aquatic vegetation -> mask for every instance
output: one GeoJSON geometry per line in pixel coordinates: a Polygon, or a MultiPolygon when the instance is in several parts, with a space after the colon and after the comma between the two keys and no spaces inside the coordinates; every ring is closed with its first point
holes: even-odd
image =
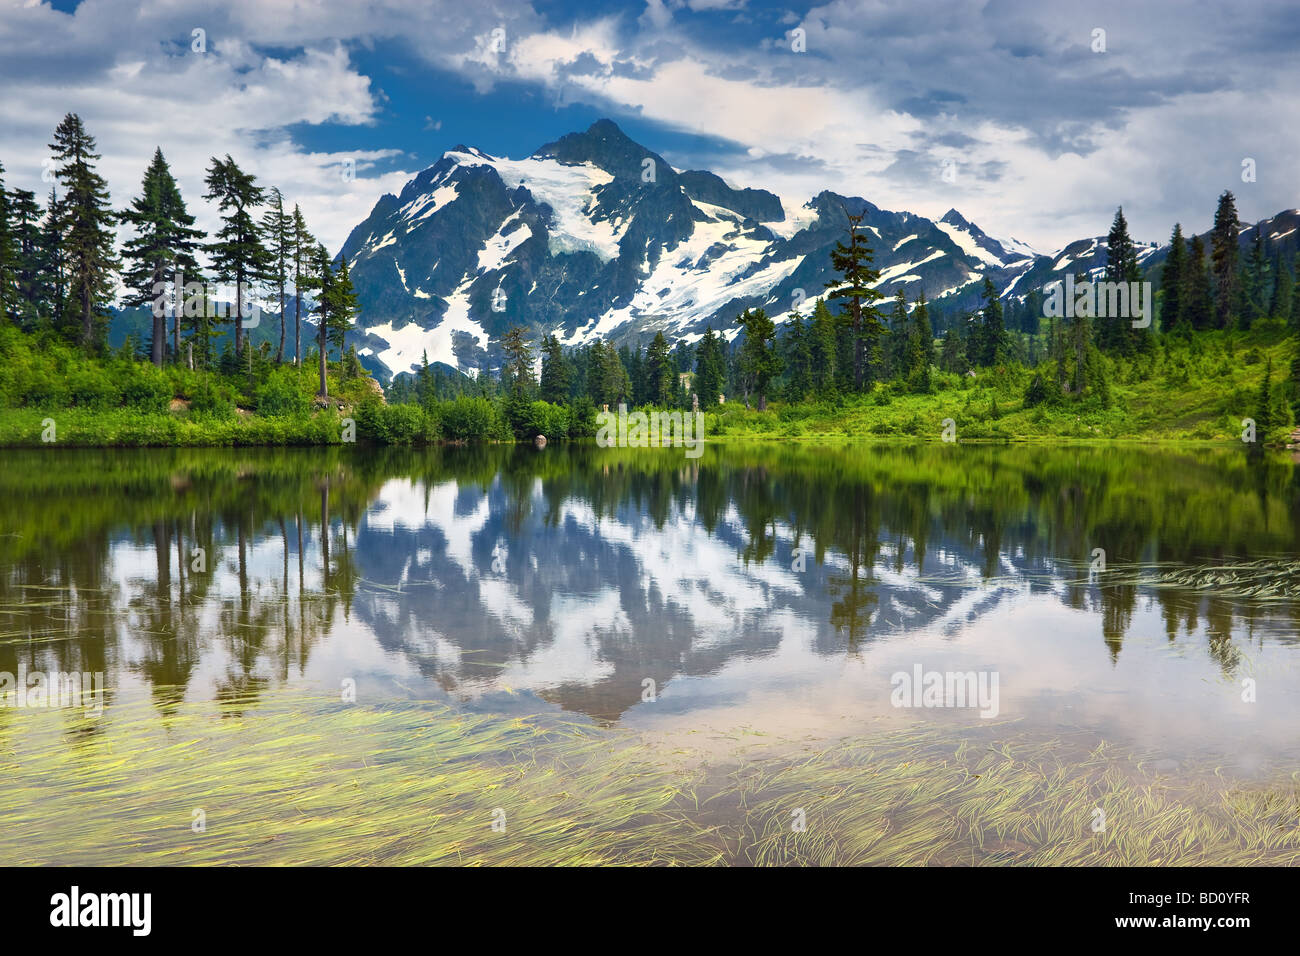
{"type": "Polygon", "coordinates": [[[380,707],[285,699],[247,712],[233,699],[217,713],[184,703],[159,716],[148,703],[118,708],[99,723],[47,713],[0,722],[0,864],[477,865],[635,864],[886,865],[1042,864],[1047,865],[1300,864],[1300,787],[1292,780],[1242,786],[1217,776],[1212,768],[1181,767],[1177,777],[1163,773],[1154,755],[1031,737],[1008,725],[990,736],[953,742],[929,727],[859,735],[820,747],[764,739],[761,756],[737,743],[722,759],[661,739],[542,717],[514,718],[469,714],[422,702],[380,707]]]}

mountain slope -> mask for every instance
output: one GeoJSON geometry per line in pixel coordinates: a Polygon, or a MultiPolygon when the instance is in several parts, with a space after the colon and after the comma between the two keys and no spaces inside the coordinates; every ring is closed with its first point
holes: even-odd
{"type": "MultiPolygon", "coordinates": [[[[830,251],[846,236],[846,213],[860,214],[881,275],[877,286],[889,299],[901,288],[911,301],[922,291],[943,311],[975,308],[986,277],[1002,295],[1019,297],[1070,272],[1097,275],[1105,264],[1106,238],[1079,239],[1049,257],[1014,239],[995,240],[952,208],[939,220],[881,209],[864,199],[825,191],[799,206],[761,189],[737,189],[707,170],[678,171],[656,153],[630,139],[611,121],[602,119],[583,132],[569,133],[520,160],[495,157],[468,146],[455,147],[405,185],[399,196],[384,195],[343,246],[363,310],[353,338],[366,365],[383,378],[413,370],[427,357],[473,375],[499,366],[498,338],[513,325],[525,325],[537,335],[555,333],[566,346],[603,338],[618,343],[645,341],[657,331],[692,342],[708,325],[734,338],[736,314],[748,307],[763,307],[780,322],[799,301],[806,315],[831,278],[830,251]]],[[[1296,214],[1293,210],[1257,224],[1284,253],[1294,255],[1296,214]]],[[[1150,243],[1138,245],[1140,262],[1150,270],[1162,262],[1167,249],[1150,243]]],[[[1252,239],[1254,226],[1242,229],[1243,246],[1252,239]]]]}
{"type": "Polygon", "coordinates": [[[736,189],[708,170],[677,171],[659,155],[629,139],[612,121],[601,120],[582,133],[570,133],[521,160],[494,157],[468,146],[457,146],[407,184],[399,196],[384,195],[343,245],[362,306],[362,321],[353,338],[368,366],[388,377],[418,366],[425,355],[471,374],[497,366],[496,340],[516,323],[574,345],[600,337],[619,342],[644,339],[658,331],[693,340],[709,324],[733,337],[735,314],[758,305],[783,318],[797,301],[813,300],[831,278],[829,252],[845,236],[845,212],[865,213],[864,226],[882,274],[878,287],[889,297],[902,287],[912,299],[923,289],[930,298],[972,298],[987,274],[1001,289],[1034,263],[1033,252],[1022,244],[993,240],[953,210],[938,223],[910,213],[885,211],[863,199],[824,192],[798,207],[763,189],[736,189]]]}

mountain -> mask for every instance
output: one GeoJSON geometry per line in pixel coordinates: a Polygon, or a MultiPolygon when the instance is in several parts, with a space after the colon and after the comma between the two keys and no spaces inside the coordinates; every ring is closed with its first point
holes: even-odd
{"type": "MultiPolygon", "coordinates": [[[[352,338],[365,365],[383,379],[417,368],[425,356],[471,375],[499,366],[498,338],[513,325],[524,325],[537,334],[555,333],[566,346],[593,341],[642,342],[661,330],[671,339],[696,340],[708,324],[730,338],[737,334],[735,316],[747,307],[763,307],[780,322],[801,299],[805,315],[832,276],[829,252],[846,235],[846,213],[861,214],[887,300],[902,288],[912,301],[921,290],[943,312],[976,307],[986,276],[1002,296],[1018,297],[1070,272],[1098,273],[1105,266],[1106,238],[1079,239],[1050,257],[1015,239],[995,240],[952,208],[937,222],[912,213],[883,210],[865,199],[824,191],[800,206],[762,189],[738,189],[708,170],[675,170],[663,157],[630,139],[611,120],[600,120],[583,132],[570,133],[517,161],[459,144],[406,184],[399,196],[385,194],[349,236],[339,254],[348,260],[362,314],[352,338]]],[[[1256,225],[1295,245],[1293,210],[1256,225]]],[[[1139,260],[1149,268],[1163,261],[1166,248],[1139,243],[1139,260]]]]}
{"type": "Polygon", "coordinates": [[[902,287],[912,299],[922,288],[931,299],[972,300],[987,274],[1001,289],[1034,264],[1036,253],[1022,242],[993,240],[953,209],[937,223],[912,213],[885,211],[863,199],[825,191],[798,207],[763,189],[737,189],[709,171],[673,169],[661,156],[629,139],[611,120],[600,120],[584,132],[568,134],[517,161],[459,144],[405,185],[400,195],[384,195],[343,246],[363,313],[353,338],[366,365],[386,377],[416,368],[425,356],[472,374],[498,365],[497,339],[518,323],[574,346],[598,337],[619,342],[642,340],[661,330],[673,338],[696,339],[707,324],[733,337],[737,312],[759,305],[782,319],[797,300],[818,297],[831,277],[829,251],[845,236],[846,212],[866,214],[863,223],[882,273],[878,287],[889,297],[902,287]]]}

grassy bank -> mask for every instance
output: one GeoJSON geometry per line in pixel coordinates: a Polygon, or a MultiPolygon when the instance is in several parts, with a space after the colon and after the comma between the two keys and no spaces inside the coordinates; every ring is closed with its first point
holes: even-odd
{"type": "Polygon", "coordinates": [[[1297,359],[1295,340],[1281,327],[1265,327],[1250,333],[1206,333],[1193,344],[1170,342],[1161,354],[1143,363],[1114,361],[1108,401],[1092,396],[1080,401],[1059,396],[1036,402],[1029,395],[1036,371],[1017,365],[981,370],[970,376],[936,374],[934,391],[919,395],[895,385],[881,385],[869,396],[793,404],[774,402],[762,413],[731,402],[708,423],[710,437],[803,439],[907,436],[940,441],[946,419],[952,419],[958,440],[1109,439],[1240,442],[1245,417],[1260,422],[1260,439],[1283,444],[1296,424],[1295,407],[1300,400],[1300,382],[1294,381],[1292,370],[1297,359]],[[1272,370],[1269,416],[1271,424],[1265,429],[1259,392],[1271,360],[1272,370]]]}
{"type": "MultiPolygon", "coordinates": [[[[456,441],[529,441],[540,434],[551,440],[588,439],[596,434],[596,407],[586,395],[561,405],[501,393],[389,405],[372,379],[350,376],[344,365],[331,366],[329,404],[316,400],[317,378],[308,368],[267,365],[247,375],[237,372],[197,372],[175,366],[160,369],[126,358],[87,359],[65,346],[41,344],[13,329],[0,331],[0,345],[13,359],[0,370],[0,447],[72,447],[328,445],[350,441],[389,445],[422,445],[456,441]]],[[[796,402],[772,401],[762,413],[736,400],[706,409],[704,433],[708,440],[813,440],[899,437],[930,441],[955,440],[1035,441],[1060,439],[1241,442],[1245,418],[1257,421],[1260,443],[1285,444],[1295,427],[1300,395],[1300,363],[1295,339],[1284,326],[1264,324],[1250,332],[1210,332],[1189,341],[1169,339],[1155,355],[1139,360],[1108,359],[1108,389],[1080,398],[1039,386],[1051,368],[1030,369],[1016,363],[963,375],[935,371],[929,391],[919,393],[898,382],[882,383],[866,394],[832,395],[796,402]],[[1266,402],[1262,386],[1272,369],[1266,402]]]]}

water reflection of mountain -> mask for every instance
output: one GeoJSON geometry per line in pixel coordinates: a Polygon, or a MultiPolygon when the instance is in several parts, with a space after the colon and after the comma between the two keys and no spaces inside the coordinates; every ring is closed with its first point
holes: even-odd
{"type": "Polygon", "coordinates": [[[587,447],[266,452],[211,451],[65,454],[15,453],[0,483],[0,668],[105,670],[143,681],[163,708],[190,691],[234,702],[301,678],[320,641],[373,641],[454,696],[528,690],[564,708],[614,720],[641,699],[647,677],[661,690],[675,679],[714,675],[733,662],[770,656],[793,635],[814,655],[845,655],[876,639],[921,633],[947,635],[1027,594],[1046,593],[1094,617],[1107,654],[1117,660],[1140,599],[1159,602],[1170,637],[1205,629],[1209,652],[1227,673],[1263,611],[1228,598],[1082,582],[1093,548],[1103,547],[1111,564],[1191,561],[1296,552],[1300,496],[1294,467],[1284,462],[1248,466],[1241,455],[1218,450],[891,446],[819,449],[772,446],[713,449],[696,463],[670,453],[616,452],[587,447]],[[195,547],[206,556],[204,571],[191,569],[195,547]]]}

